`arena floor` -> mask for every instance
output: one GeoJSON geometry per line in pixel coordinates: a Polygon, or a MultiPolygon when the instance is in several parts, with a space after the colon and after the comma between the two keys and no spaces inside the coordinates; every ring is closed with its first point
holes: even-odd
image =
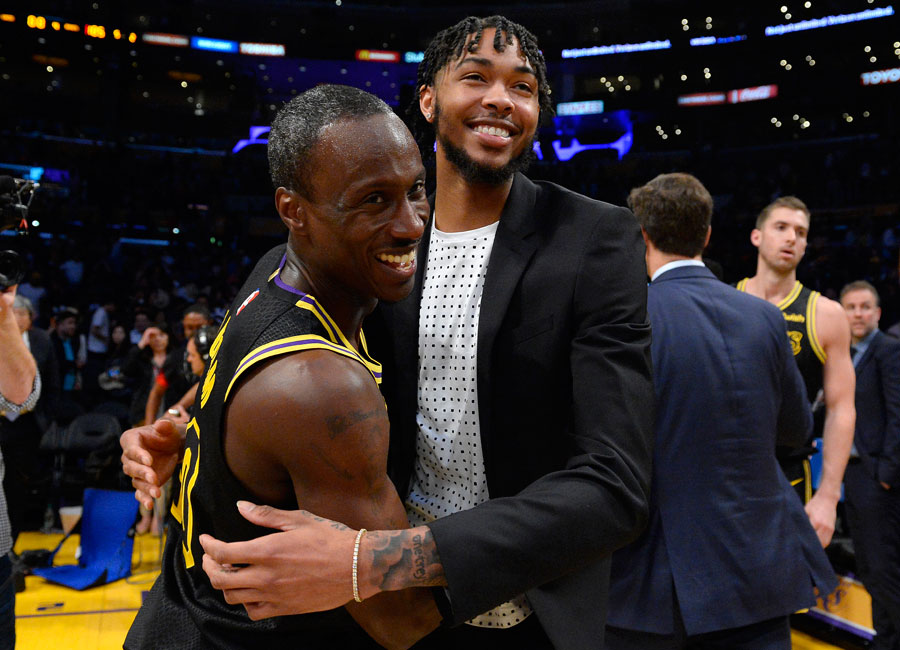
{"type": "MultiPolygon", "coordinates": [[[[135,540],[133,559],[133,574],[128,578],[109,585],[80,592],[64,587],[54,585],[37,576],[27,576],[25,591],[17,594],[16,608],[17,622],[17,650],[113,650],[121,648],[126,633],[141,603],[142,593],[150,588],[159,571],[160,540],[150,535],[140,535],[135,540]]],[[[62,535],[46,535],[35,531],[21,534],[16,547],[17,552],[32,549],[53,549],[62,535]]],[[[799,631],[793,631],[793,650],[829,650],[838,648],[799,631]]],[[[75,563],[74,554],[78,544],[78,537],[74,535],[65,544],[57,556],[56,564],[75,563]]]]}

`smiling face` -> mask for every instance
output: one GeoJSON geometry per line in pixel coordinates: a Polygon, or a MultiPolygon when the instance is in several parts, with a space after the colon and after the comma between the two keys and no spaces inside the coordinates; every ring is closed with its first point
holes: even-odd
{"type": "Polygon", "coordinates": [[[328,301],[349,300],[352,304],[374,306],[375,299],[393,302],[404,298],[412,289],[416,267],[415,252],[429,214],[424,186],[425,170],[413,138],[401,120],[392,114],[381,114],[361,119],[344,119],[325,127],[310,156],[310,197],[279,188],[276,198],[291,195],[287,214],[281,213],[292,233],[292,240],[319,299],[328,295],[328,301]]]}
{"type": "Polygon", "coordinates": [[[840,301],[850,321],[852,339],[855,344],[877,328],[881,315],[881,311],[876,297],[869,289],[857,289],[845,292],[840,301]]]}
{"type": "Polygon", "coordinates": [[[751,241],[759,250],[759,257],[768,267],[781,272],[787,272],[795,270],[805,253],[809,227],[809,219],[803,211],[786,207],[775,207],[761,226],[751,232],[751,241]]]}
{"type": "Polygon", "coordinates": [[[435,125],[438,158],[451,163],[463,177],[472,182],[500,184],[510,179],[515,172],[525,168],[533,157],[532,146],[539,118],[538,81],[532,66],[522,55],[517,40],[498,53],[493,44],[496,28],[486,28],[474,52],[464,48],[461,58],[449,62],[437,74],[434,86],[425,86],[420,93],[420,107],[435,125]]]}

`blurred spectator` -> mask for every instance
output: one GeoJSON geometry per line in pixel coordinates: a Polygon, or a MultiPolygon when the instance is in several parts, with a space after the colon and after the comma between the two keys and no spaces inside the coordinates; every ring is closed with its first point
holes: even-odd
{"type": "Polygon", "coordinates": [[[147,328],[138,344],[129,351],[123,367],[123,372],[134,382],[133,395],[130,411],[130,420],[133,425],[144,423],[145,418],[145,409],[148,395],[155,384],[157,376],[162,372],[167,360],[170,347],[170,338],[167,327],[163,324],[157,324],[147,328]]]}
{"type": "Polygon", "coordinates": [[[84,274],[84,264],[74,244],[69,247],[69,255],[65,261],[59,265],[59,269],[62,273],[67,284],[71,287],[80,287],[84,274]]]}
{"type": "Polygon", "coordinates": [[[109,348],[105,360],[104,370],[98,377],[98,384],[102,392],[101,394],[104,401],[109,400],[121,403],[126,407],[130,406],[133,393],[131,380],[125,373],[123,369],[132,346],[129,340],[124,326],[120,324],[114,324],[111,331],[109,348]]]}
{"type": "MultiPolygon", "coordinates": [[[[186,377],[182,370],[187,352],[185,346],[180,346],[170,351],[163,372],[157,375],[155,383],[148,394],[145,410],[145,422],[149,424],[162,415],[164,411],[181,399],[198,379],[186,377]]],[[[184,310],[181,322],[185,339],[188,343],[197,331],[201,328],[211,324],[209,309],[204,305],[199,303],[190,306],[184,310]]],[[[193,398],[184,406],[192,406],[193,398]]]]}
{"type": "Polygon", "coordinates": [[[83,382],[88,406],[96,405],[99,389],[97,378],[105,369],[107,353],[109,345],[110,327],[110,315],[115,311],[116,307],[114,300],[110,297],[105,297],[92,315],[87,338],[87,361],[83,373],[83,382]]]}
{"type": "Polygon", "coordinates": [[[150,324],[150,319],[145,309],[141,307],[135,310],[134,321],[134,325],[129,334],[129,339],[132,345],[137,345],[140,341],[144,332],[150,324]]]}
{"type": "Polygon", "coordinates": [[[65,423],[84,411],[82,396],[82,370],[86,363],[87,355],[85,337],[77,331],[79,314],[77,309],[70,307],[64,307],[55,314],[55,329],[49,334],[58,364],[61,394],[58,410],[58,417],[65,423]]]}
{"type": "Polygon", "coordinates": [[[36,270],[32,270],[29,275],[27,280],[18,286],[17,295],[27,298],[31,301],[33,317],[33,321],[37,321],[41,316],[44,300],[47,295],[47,290],[43,285],[42,274],[36,270]]]}

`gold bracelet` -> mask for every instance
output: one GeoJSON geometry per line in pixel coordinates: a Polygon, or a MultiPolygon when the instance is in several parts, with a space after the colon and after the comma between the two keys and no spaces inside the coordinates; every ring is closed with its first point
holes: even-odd
{"type": "Polygon", "coordinates": [[[358,531],[355,541],[352,560],[352,583],[353,597],[356,602],[363,602],[359,595],[358,584],[358,559],[360,543],[363,536],[367,531],[364,527],[358,531]]]}

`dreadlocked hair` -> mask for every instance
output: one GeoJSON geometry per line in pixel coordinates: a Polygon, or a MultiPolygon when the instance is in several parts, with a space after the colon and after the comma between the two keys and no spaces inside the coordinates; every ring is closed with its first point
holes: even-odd
{"type": "Polygon", "coordinates": [[[431,155],[434,136],[433,125],[423,118],[419,105],[419,96],[422,88],[435,85],[436,74],[449,63],[461,57],[465,48],[470,53],[478,50],[485,28],[496,28],[492,44],[496,52],[502,52],[517,42],[520,52],[534,68],[538,83],[538,96],[541,119],[554,114],[550,98],[551,91],[547,77],[546,63],[534,35],[523,26],[499,15],[482,18],[470,16],[450,27],[439,32],[430,42],[418,67],[416,84],[414,96],[407,110],[414,135],[424,158],[431,155]],[[475,35],[467,44],[470,35],[475,35]]]}

